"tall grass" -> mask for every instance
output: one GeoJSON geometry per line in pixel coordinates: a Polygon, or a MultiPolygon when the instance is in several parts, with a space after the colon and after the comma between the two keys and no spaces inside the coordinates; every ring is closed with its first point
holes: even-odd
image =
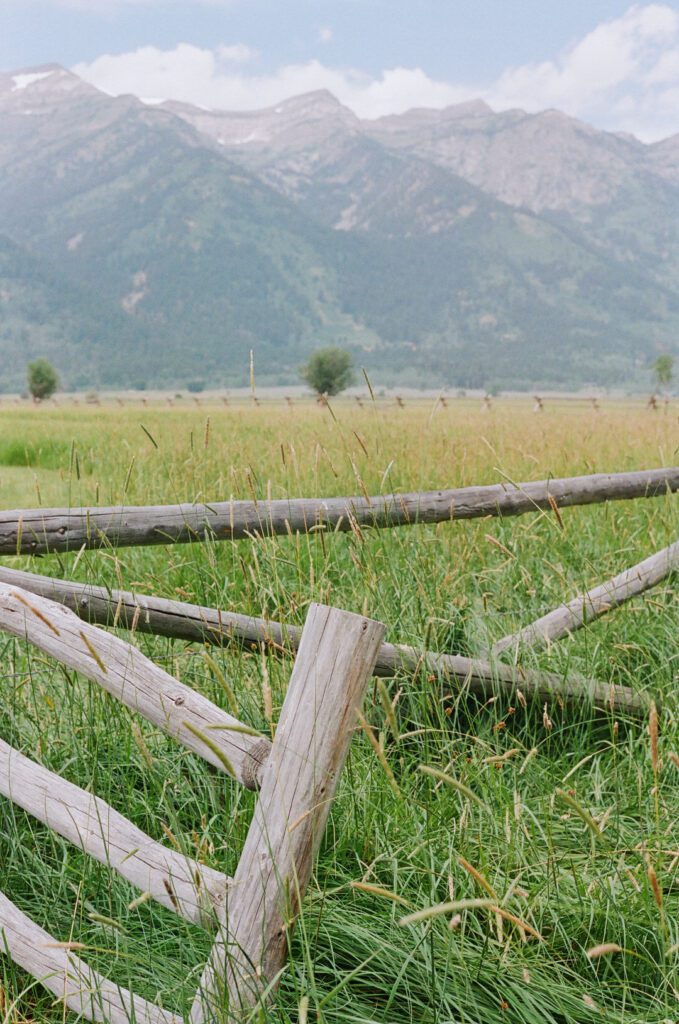
{"type": "MultiPolygon", "coordinates": [[[[547,650],[523,656],[526,665],[597,676],[653,693],[660,707],[657,755],[645,724],[594,714],[593,709],[511,705],[502,698],[479,705],[425,674],[405,675],[370,688],[365,729],[357,730],[277,1000],[265,1021],[379,1024],[480,1024],[591,1021],[660,1022],[678,1019],[679,732],[675,711],[678,609],[676,579],[547,650]],[[416,916],[446,902],[460,908],[416,916]]],[[[655,466],[677,462],[677,415],[616,406],[596,412],[554,405],[538,416],[518,403],[499,403],[487,414],[472,403],[358,409],[338,401],[329,411],[314,406],[242,408],[0,411],[4,452],[16,445],[59,453],[51,464],[32,462],[12,477],[2,505],[130,503],[407,490],[655,466]]],[[[9,564],[303,623],[309,601],[324,601],[384,620],[390,639],[466,654],[482,653],[497,638],[676,538],[679,526],[677,497],[564,510],[561,523],[551,514],[339,535],[84,553],[9,564]]],[[[167,842],[167,831],[190,854],[231,874],[246,834],[254,799],[96,689],[14,639],[1,638],[0,736],[113,804],[153,837],[167,842]]],[[[209,948],[211,937],[149,902],[129,909],[137,892],[3,800],[0,804],[0,888],[53,935],[87,944],[83,956],[105,973],[168,1007],[186,1010],[209,948]]],[[[291,664],[257,652],[211,651],[237,696],[240,718],[267,732],[275,727],[291,664]]],[[[62,1021],[64,1011],[0,953],[0,1021],[62,1021]]],[[[135,643],[184,681],[225,705],[225,693],[197,646],[138,636],[135,643]]]]}

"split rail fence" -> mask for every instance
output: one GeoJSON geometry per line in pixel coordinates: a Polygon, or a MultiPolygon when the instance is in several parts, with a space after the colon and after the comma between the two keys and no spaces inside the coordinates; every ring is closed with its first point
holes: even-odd
{"type": "MultiPolygon", "coordinates": [[[[155,841],[103,800],[60,778],[0,739],[0,793],[170,910],[215,933],[214,944],[190,1013],[191,1024],[237,1021],[250,1009],[265,1004],[275,989],[286,958],[290,931],[301,903],[370,675],[432,673],[462,694],[520,693],[540,701],[587,699],[596,706],[640,716],[650,708],[646,695],[606,682],[525,669],[520,664],[521,649],[553,643],[679,571],[679,541],[495,643],[485,659],[472,659],[383,642],[385,626],[364,617],[319,605],[311,605],[303,628],[216,609],[47,577],[0,566],[0,630],[18,636],[95,683],[222,772],[260,795],[233,880],[155,841]],[[98,626],[108,626],[210,644],[264,647],[295,660],[273,742],[163,671],[131,644],[98,626]],[[498,660],[511,653],[511,664],[498,660]]],[[[0,554],[43,553],[109,546],[161,544],[364,527],[390,527],[545,510],[604,501],[660,496],[679,490],[679,467],[667,469],[373,498],[345,498],[106,509],[32,510],[0,513],[0,554]]],[[[68,945],[51,937],[0,892],[0,941],[5,951],[76,1013],[109,1024],[179,1024],[180,1016],[146,1001],[95,972],[68,945]]]]}
{"type": "MultiPolygon", "coordinates": [[[[383,624],[319,604],[310,606],[273,744],[172,677],[123,640],[81,622],[68,608],[4,584],[0,586],[0,629],[25,638],[64,665],[73,668],[244,786],[260,789],[256,808],[233,880],[155,842],[105,802],[67,782],[0,741],[0,792],[59,834],[189,921],[215,931],[215,941],[190,1013],[191,1024],[238,1019],[272,993],[287,955],[288,937],[309,878],[360,707],[384,633],[383,624]]],[[[0,934],[8,954],[75,1012],[91,1020],[120,1024],[179,1024],[180,1017],[143,1000],[100,975],[31,920],[0,891],[0,934]]]]}

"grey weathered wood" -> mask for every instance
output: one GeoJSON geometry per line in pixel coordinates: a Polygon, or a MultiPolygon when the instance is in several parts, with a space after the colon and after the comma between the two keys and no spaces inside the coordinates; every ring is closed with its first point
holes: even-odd
{"type": "MultiPolygon", "coordinates": [[[[141,632],[214,645],[264,645],[281,654],[293,654],[299,645],[301,630],[296,626],[182,602],[55,579],[0,566],[0,581],[12,584],[65,604],[84,620],[105,625],[117,624],[141,632]]],[[[553,673],[523,669],[486,659],[475,659],[420,650],[415,647],[383,643],[375,667],[375,675],[390,677],[398,673],[412,673],[425,669],[452,687],[461,688],[484,699],[497,694],[510,698],[519,688],[526,697],[539,700],[590,701],[600,709],[613,706],[623,712],[645,714],[648,709],[647,699],[628,688],[570,675],[567,680],[553,673]]]]}
{"type": "Polygon", "coordinates": [[[543,616],[514,634],[509,635],[496,642],[492,648],[493,654],[497,655],[509,649],[526,646],[535,647],[544,646],[588,624],[623,603],[655,586],[674,572],[679,571],[679,540],[671,545],[619,574],[612,579],[578,596],[543,616]]]}
{"type": "Polygon", "coordinates": [[[0,583],[0,629],[26,639],[60,662],[79,672],[219,769],[227,771],[249,788],[257,788],[259,774],[270,750],[270,741],[258,735],[198,693],[180,682],[149,660],[134,647],[117,637],[82,621],[69,609],[58,603],[5,583],[0,583]]]}
{"type": "Polygon", "coordinates": [[[0,793],[93,857],[115,869],[121,876],[163,905],[196,924],[215,928],[216,912],[223,910],[229,879],[220,872],[199,864],[190,858],[153,840],[104,801],[85,791],[31,760],[0,739],[0,793]]]}
{"type": "Polygon", "coordinates": [[[68,949],[60,948],[57,941],[19,910],[4,894],[0,891],[0,957],[7,951],[16,963],[39,981],[72,1011],[94,1021],[110,1024],[181,1024],[181,1018],[146,1001],[100,975],[68,949]]]}
{"type": "Polygon", "coordinates": [[[239,1019],[242,1010],[256,1005],[265,987],[275,985],[286,958],[291,927],[298,912],[347,753],[353,727],[372,671],[385,627],[360,616],[313,604],[308,615],[255,812],[227,900],[228,904],[222,932],[216,941],[191,1013],[192,1024],[239,1019]]]}
{"type": "Polygon", "coordinates": [[[0,554],[32,554],[109,546],[115,547],[183,543],[204,539],[233,540],[254,535],[273,535],[316,530],[351,531],[356,525],[382,528],[494,516],[511,516],[537,510],[643,497],[654,497],[679,490],[679,467],[622,473],[594,475],[515,484],[510,483],[370,497],[349,497],[217,502],[212,504],[65,509],[33,509],[0,512],[0,554]]]}
{"type": "Polygon", "coordinates": [[[469,693],[484,699],[496,695],[509,699],[517,696],[519,691],[526,698],[540,702],[589,703],[598,709],[645,716],[649,707],[649,698],[626,687],[580,676],[574,673],[565,678],[559,674],[503,664],[496,661],[422,651],[403,645],[383,644],[379,658],[379,675],[392,676],[399,672],[427,671],[448,684],[455,683],[460,691],[469,693]]]}

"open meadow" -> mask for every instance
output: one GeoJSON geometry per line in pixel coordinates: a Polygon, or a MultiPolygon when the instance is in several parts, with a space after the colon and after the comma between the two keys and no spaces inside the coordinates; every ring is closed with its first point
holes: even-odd
{"type": "MultiPolygon", "coordinates": [[[[621,683],[656,700],[660,713],[657,757],[647,719],[595,711],[587,700],[567,706],[509,699],[474,700],[462,688],[424,671],[371,682],[365,707],[366,729],[357,728],[275,1003],[261,1020],[278,1024],[559,1024],[601,1021],[644,1024],[679,1021],[679,602],[676,577],[545,650],[522,650],[521,666],[621,683]],[[401,925],[402,918],[446,901],[460,907],[401,925]],[[448,774],[454,786],[420,771],[423,764],[448,774]]],[[[213,405],[0,406],[0,501],[2,509],[375,494],[671,466],[679,464],[679,407],[647,410],[640,404],[550,401],[536,414],[530,400],[496,400],[490,410],[471,400],[363,403],[344,399],[324,408],[311,402],[213,405]]],[[[387,640],[448,653],[482,657],[497,639],[678,539],[678,495],[516,516],[343,533],[3,558],[6,566],[302,624],[310,601],[329,604],[385,622],[387,640]]],[[[149,835],[227,873],[234,871],[256,799],[98,689],[19,640],[0,633],[0,738],[122,811],[149,835]]],[[[212,936],[150,901],[138,902],[138,891],[2,798],[0,802],[0,890],[58,939],[81,944],[82,957],[113,979],[165,1007],[186,1013],[210,948],[212,936]]],[[[138,634],[133,642],[161,666],[265,734],[273,735],[292,663],[270,651],[212,648],[138,634]]],[[[75,1019],[0,951],[0,1023],[75,1019]]]]}

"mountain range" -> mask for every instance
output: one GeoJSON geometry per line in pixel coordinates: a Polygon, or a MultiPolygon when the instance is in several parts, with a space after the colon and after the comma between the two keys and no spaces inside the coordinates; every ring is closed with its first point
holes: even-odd
{"type": "Polygon", "coordinates": [[[363,121],[324,90],[293,98],[265,111],[229,112],[104,94],[61,66],[51,65],[0,74],[0,383],[1,390],[22,388],[27,360],[43,354],[55,364],[66,387],[181,386],[198,380],[215,387],[246,383],[251,349],[260,384],[298,381],[298,366],[316,346],[332,343],[346,346],[377,383],[461,387],[648,387],[652,360],[661,352],[679,353],[679,135],[649,146],[631,137],[601,131],[554,110],[531,114],[516,110],[495,113],[481,101],[363,121]]]}

